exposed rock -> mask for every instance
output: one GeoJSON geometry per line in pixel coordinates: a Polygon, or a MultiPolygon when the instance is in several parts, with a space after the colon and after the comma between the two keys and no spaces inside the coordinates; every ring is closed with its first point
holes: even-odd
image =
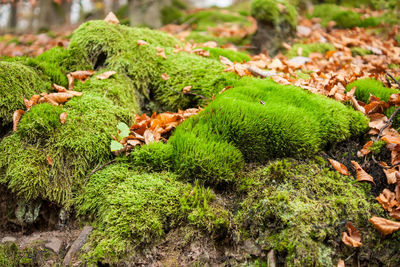
{"type": "Polygon", "coordinates": [[[10,236],[4,236],[6,237],[2,238],[1,243],[11,242],[15,242],[18,240],[14,237],[10,236]]]}
{"type": "Polygon", "coordinates": [[[45,244],[45,247],[50,249],[56,253],[60,253],[59,252],[61,248],[63,243],[62,240],[59,239],[55,237],[54,237],[50,239],[48,243],[45,244]]]}
{"type": "Polygon", "coordinates": [[[261,254],[261,248],[254,243],[253,241],[249,240],[245,240],[243,245],[243,249],[248,253],[251,255],[256,256],[260,256],[261,254]]]}

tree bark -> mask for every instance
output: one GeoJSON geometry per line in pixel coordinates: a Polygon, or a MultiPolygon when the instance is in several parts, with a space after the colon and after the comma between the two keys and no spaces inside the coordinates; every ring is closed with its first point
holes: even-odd
{"type": "Polygon", "coordinates": [[[8,23],[8,30],[11,32],[15,32],[17,28],[18,16],[18,6],[17,2],[13,2],[12,4],[11,2],[10,13],[8,23]]]}
{"type": "Polygon", "coordinates": [[[128,0],[129,12],[130,25],[133,26],[144,25],[149,26],[154,28],[158,28],[162,26],[160,14],[162,7],[166,6],[171,4],[171,0],[128,0]]]}

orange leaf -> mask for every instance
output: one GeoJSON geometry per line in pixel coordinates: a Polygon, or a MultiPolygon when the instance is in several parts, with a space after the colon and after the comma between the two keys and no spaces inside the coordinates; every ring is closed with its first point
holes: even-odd
{"type": "Polygon", "coordinates": [[[67,74],[68,84],[68,89],[71,90],[73,89],[74,85],[74,79],[72,75],[71,74],[67,74]]]}
{"type": "Polygon", "coordinates": [[[156,48],[158,53],[156,54],[159,56],[165,59],[167,59],[165,52],[165,49],[160,47],[158,47],[156,48]]]}
{"type": "Polygon", "coordinates": [[[58,85],[54,83],[53,82],[52,86],[55,91],[60,92],[66,92],[67,90],[65,87],[58,85]]]}
{"type": "Polygon", "coordinates": [[[394,193],[388,189],[384,189],[383,191],[376,199],[382,206],[385,210],[390,211],[391,211],[393,207],[397,205],[398,203],[395,198],[395,193],[394,193]]]}
{"type": "Polygon", "coordinates": [[[400,94],[392,94],[389,99],[389,103],[393,105],[400,105],[400,94]]]}
{"type": "Polygon", "coordinates": [[[142,46],[147,45],[147,42],[143,40],[138,40],[137,43],[138,46],[142,46]]]}
{"type": "Polygon", "coordinates": [[[384,126],[386,125],[386,121],[389,119],[384,115],[379,113],[374,113],[370,115],[369,116],[370,120],[369,125],[370,128],[373,128],[379,130],[384,126]]]}
{"type": "Polygon", "coordinates": [[[83,82],[95,73],[94,72],[93,70],[89,70],[87,71],[78,71],[72,72],[70,73],[73,78],[76,79],[77,79],[83,82]]]}
{"type": "Polygon", "coordinates": [[[362,157],[370,153],[371,151],[368,149],[372,146],[373,142],[374,141],[368,141],[363,147],[360,151],[357,152],[357,156],[360,157],[362,157]]]}
{"type": "Polygon", "coordinates": [[[20,120],[22,116],[25,112],[24,110],[18,109],[20,110],[16,110],[13,115],[13,131],[17,131],[17,127],[20,120]]]}
{"type": "Polygon", "coordinates": [[[102,80],[107,79],[113,75],[117,73],[114,71],[107,71],[95,77],[99,80],[102,80]]]}
{"type": "Polygon", "coordinates": [[[385,167],[383,170],[386,176],[388,184],[395,184],[397,179],[396,178],[396,173],[399,173],[396,168],[389,169],[385,169],[385,167]]]}
{"type": "Polygon", "coordinates": [[[400,222],[397,222],[389,220],[384,218],[378,217],[373,217],[368,220],[374,225],[374,227],[377,229],[383,234],[386,235],[390,234],[400,229],[400,222]]]}
{"type": "Polygon", "coordinates": [[[36,105],[39,99],[40,99],[40,95],[34,95],[29,99],[31,100],[24,99],[25,106],[28,112],[34,105],[36,105]]]}
{"type": "Polygon", "coordinates": [[[53,161],[51,157],[49,156],[46,157],[46,158],[49,165],[52,166],[53,165],[53,161]]]}
{"type": "Polygon", "coordinates": [[[169,77],[166,73],[164,73],[160,76],[165,80],[166,80],[170,79],[170,75],[169,77]]]}
{"type": "Polygon", "coordinates": [[[356,177],[357,181],[362,182],[360,181],[365,181],[372,182],[375,186],[375,183],[372,176],[371,176],[361,168],[361,167],[357,162],[353,161],[351,161],[356,170],[356,177]]]}
{"type": "Polygon", "coordinates": [[[187,86],[183,88],[183,93],[185,93],[185,94],[189,92],[190,92],[190,91],[192,88],[192,86],[187,86]]]}
{"type": "Polygon", "coordinates": [[[68,113],[64,112],[60,114],[60,120],[61,124],[65,124],[65,123],[67,119],[67,114],[68,113]]]}
{"type": "Polygon", "coordinates": [[[105,21],[112,24],[119,25],[120,23],[118,19],[113,12],[109,12],[105,19],[103,20],[105,21]]]}
{"type": "Polygon", "coordinates": [[[334,168],[334,169],[343,175],[350,175],[350,174],[346,166],[341,163],[337,161],[332,159],[328,159],[331,164],[334,168]]]}
{"type": "Polygon", "coordinates": [[[337,267],[345,267],[345,263],[341,258],[338,262],[337,267]]]}
{"type": "Polygon", "coordinates": [[[400,144],[400,136],[393,136],[387,135],[389,136],[385,136],[380,139],[384,141],[388,144],[400,144]]]}
{"type": "Polygon", "coordinates": [[[351,222],[347,222],[346,226],[348,233],[344,232],[342,234],[342,242],[349,246],[355,247],[359,247],[362,246],[361,240],[361,236],[358,230],[353,226],[351,222]]]}
{"type": "Polygon", "coordinates": [[[389,216],[397,220],[400,220],[400,211],[398,207],[397,209],[393,210],[389,213],[389,216]]]}

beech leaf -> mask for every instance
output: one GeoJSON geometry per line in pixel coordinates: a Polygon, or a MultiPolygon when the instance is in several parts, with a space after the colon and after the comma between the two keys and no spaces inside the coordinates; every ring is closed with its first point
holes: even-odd
{"type": "Polygon", "coordinates": [[[20,120],[22,116],[25,112],[24,110],[18,109],[20,110],[16,110],[13,115],[13,131],[17,131],[17,127],[20,120]]]}
{"type": "Polygon", "coordinates": [[[378,217],[373,217],[368,220],[374,225],[374,227],[377,229],[383,234],[386,235],[391,234],[396,231],[400,229],[400,222],[397,222],[389,220],[384,218],[378,217]]]}
{"type": "Polygon", "coordinates": [[[117,17],[116,16],[113,12],[109,12],[105,19],[103,20],[105,21],[112,24],[119,25],[120,23],[117,17]]]}
{"type": "Polygon", "coordinates": [[[102,80],[107,79],[113,75],[117,73],[114,71],[107,71],[101,74],[96,76],[96,77],[98,80],[102,80]]]}
{"type": "Polygon", "coordinates": [[[332,159],[328,159],[331,164],[334,168],[334,169],[343,175],[350,175],[350,174],[346,166],[341,163],[337,161],[332,159]]]}
{"type": "Polygon", "coordinates": [[[361,240],[361,236],[359,232],[353,225],[350,221],[346,225],[346,226],[348,233],[344,232],[342,234],[342,242],[349,246],[355,247],[359,247],[362,246],[361,240]]]}
{"type": "Polygon", "coordinates": [[[366,172],[363,170],[359,164],[360,163],[354,162],[356,161],[351,161],[351,162],[356,170],[356,177],[357,181],[362,182],[360,181],[365,181],[372,182],[375,186],[375,183],[372,176],[371,176],[366,172]]]}
{"type": "Polygon", "coordinates": [[[67,115],[68,116],[66,112],[62,112],[60,115],[60,120],[61,124],[65,124],[65,123],[67,119],[67,115]]]}

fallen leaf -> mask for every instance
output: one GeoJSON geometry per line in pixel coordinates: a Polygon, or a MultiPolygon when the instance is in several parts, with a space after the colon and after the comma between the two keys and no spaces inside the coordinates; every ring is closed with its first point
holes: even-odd
{"type": "Polygon", "coordinates": [[[144,133],[145,143],[148,144],[153,141],[154,141],[154,135],[152,130],[151,129],[147,129],[144,133]]]}
{"type": "Polygon", "coordinates": [[[62,112],[60,115],[60,120],[61,124],[63,124],[64,125],[67,119],[67,115],[68,116],[66,112],[62,112]]]}
{"type": "Polygon", "coordinates": [[[355,109],[365,114],[365,108],[359,104],[359,103],[354,96],[351,96],[350,99],[352,104],[355,109]]]}
{"type": "Polygon", "coordinates": [[[137,43],[138,46],[143,46],[149,44],[145,41],[143,40],[138,40],[137,43]]]}
{"type": "Polygon", "coordinates": [[[157,49],[157,55],[165,59],[167,59],[165,52],[165,49],[160,47],[155,48],[157,49]]]}
{"type": "Polygon", "coordinates": [[[359,232],[353,225],[350,221],[346,225],[346,226],[348,233],[344,232],[342,234],[342,242],[349,246],[355,247],[359,247],[362,246],[361,240],[361,236],[359,232]]]}
{"type": "Polygon", "coordinates": [[[89,70],[87,71],[79,71],[71,72],[70,74],[74,80],[75,79],[82,81],[80,82],[85,82],[88,78],[94,74],[94,72],[93,70],[89,70]]]}
{"type": "Polygon", "coordinates": [[[20,120],[22,116],[25,112],[24,110],[18,109],[20,110],[16,110],[13,114],[13,131],[17,131],[17,127],[20,120]]]}
{"type": "Polygon", "coordinates": [[[53,161],[51,157],[49,156],[46,157],[46,158],[49,165],[52,166],[53,166],[53,161]]]}
{"type": "Polygon", "coordinates": [[[395,168],[387,169],[383,168],[383,170],[385,174],[387,179],[387,183],[390,184],[395,184],[396,182],[396,173],[399,173],[397,169],[396,170],[396,166],[395,168]]]}
{"type": "Polygon", "coordinates": [[[331,164],[334,168],[334,169],[343,175],[350,175],[350,174],[346,166],[341,163],[337,161],[332,159],[328,159],[331,164]]]}
{"type": "Polygon", "coordinates": [[[36,105],[41,96],[39,95],[34,95],[29,99],[31,100],[24,99],[25,106],[28,112],[34,105],[36,105]]]}
{"type": "Polygon", "coordinates": [[[388,135],[383,137],[380,139],[384,141],[388,144],[395,144],[399,145],[400,143],[400,136],[390,136],[388,135]]]}
{"type": "Polygon", "coordinates": [[[338,262],[337,267],[345,267],[345,264],[344,260],[340,259],[338,262]]]}
{"type": "Polygon", "coordinates": [[[357,181],[362,182],[360,181],[365,181],[372,182],[375,186],[375,183],[372,176],[371,176],[366,172],[363,170],[359,164],[360,163],[354,162],[356,161],[351,161],[351,162],[356,170],[356,177],[357,181]]]}
{"type": "Polygon", "coordinates": [[[114,71],[107,71],[101,74],[96,76],[97,79],[102,80],[107,79],[113,75],[117,73],[114,71]]]}
{"type": "Polygon", "coordinates": [[[119,25],[120,23],[117,17],[116,16],[113,12],[109,12],[105,19],[103,20],[105,21],[112,24],[119,25]]]}
{"type": "Polygon", "coordinates": [[[166,73],[164,73],[160,76],[165,80],[166,80],[170,79],[170,75],[169,77],[166,73]]]}
{"type": "Polygon", "coordinates": [[[396,231],[400,229],[400,222],[397,222],[389,220],[384,218],[378,217],[373,217],[368,220],[374,225],[374,227],[377,229],[383,234],[386,235],[391,234],[396,231]]]}
{"type": "Polygon", "coordinates": [[[185,94],[189,92],[190,92],[190,91],[192,88],[192,86],[187,86],[183,88],[183,93],[185,94]]]}
{"type": "Polygon", "coordinates": [[[60,92],[66,92],[67,90],[65,87],[58,85],[54,83],[53,82],[52,86],[55,91],[60,92]]]}
{"type": "Polygon", "coordinates": [[[391,211],[394,206],[398,205],[398,203],[396,200],[396,198],[395,193],[394,193],[388,189],[384,189],[383,191],[376,199],[382,206],[386,211],[391,211]]]}
{"type": "Polygon", "coordinates": [[[369,127],[372,128],[379,130],[386,125],[386,123],[388,119],[385,115],[378,113],[372,113],[374,114],[370,114],[369,117],[370,118],[369,127]]]}
{"type": "Polygon", "coordinates": [[[68,88],[69,90],[73,90],[74,86],[74,79],[72,75],[71,74],[67,74],[68,84],[68,88]]]}
{"type": "Polygon", "coordinates": [[[373,142],[374,141],[368,141],[363,147],[360,151],[357,152],[357,156],[360,157],[362,157],[370,153],[371,151],[368,149],[372,146],[373,142]]]}

